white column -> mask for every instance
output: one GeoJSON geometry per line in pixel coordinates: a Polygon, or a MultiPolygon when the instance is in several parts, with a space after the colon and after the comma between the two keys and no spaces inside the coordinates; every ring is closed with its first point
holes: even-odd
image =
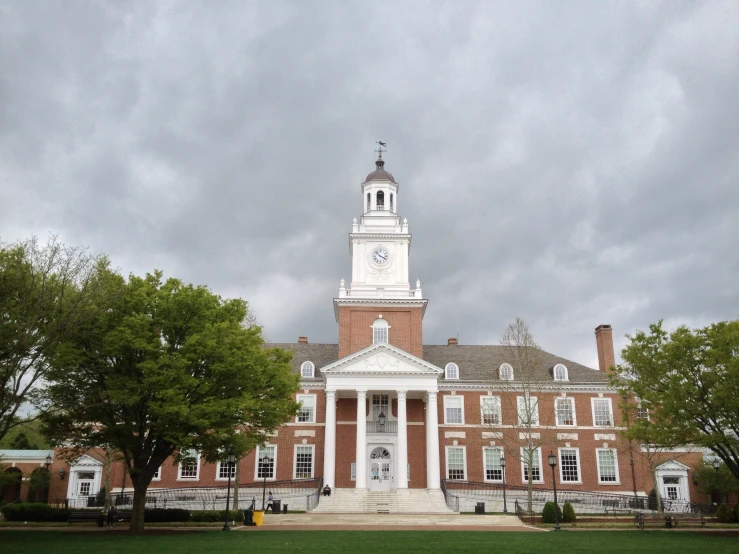
{"type": "Polygon", "coordinates": [[[366,406],[367,390],[357,390],[357,416],[356,449],[356,472],[355,489],[367,489],[367,463],[366,440],[366,406]]]}
{"type": "Polygon", "coordinates": [[[336,447],[336,391],[330,390],[326,390],[326,408],[325,431],[324,464],[323,476],[325,485],[329,485],[331,488],[335,488],[335,469],[336,447]]]}
{"type": "Polygon", "coordinates": [[[407,469],[408,457],[407,442],[407,422],[406,395],[407,391],[403,390],[397,390],[398,410],[397,409],[398,420],[398,442],[397,461],[398,465],[397,474],[397,489],[408,489],[407,469]]]}
{"type": "Polygon", "coordinates": [[[433,391],[428,393],[426,405],[426,441],[427,455],[426,459],[427,473],[427,488],[435,490],[440,488],[440,471],[439,448],[439,436],[437,406],[437,392],[433,391]]]}

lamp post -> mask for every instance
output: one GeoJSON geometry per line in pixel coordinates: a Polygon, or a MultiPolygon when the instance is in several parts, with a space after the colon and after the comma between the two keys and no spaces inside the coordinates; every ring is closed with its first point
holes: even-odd
{"type": "Polygon", "coordinates": [[[507,509],[506,492],[506,483],[505,474],[506,460],[502,455],[500,459],[500,464],[502,469],[503,489],[504,510],[503,511],[504,514],[508,513],[507,509]]]}
{"type": "Polygon", "coordinates": [[[44,502],[48,504],[49,500],[49,495],[51,480],[49,470],[53,460],[51,455],[47,455],[45,459],[45,467],[47,471],[46,478],[47,476],[49,480],[46,486],[44,496],[45,498],[44,502]]]}
{"type": "Polygon", "coordinates": [[[261,459],[263,478],[263,496],[262,511],[265,511],[265,497],[266,491],[267,465],[272,461],[270,457],[266,455],[261,459]]]}
{"type": "Polygon", "coordinates": [[[548,458],[548,462],[552,470],[553,484],[554,501],[555,515],[555,526],[554,530],[557,531],[561,530],[559,520],[556,487],[555,468],[557,464],[557,460],[555,455],[550,451],[548,458]]]}
{"type": "Polygon", "coordinates": [[[229,518],[229,504],[230,494],[231,476],[232,470],[234,466],[235,460],[234,454],[229,454],[226,463],[227,463],[228,479],[227,489],[226,506],[225,520],[224,524],[223,531],[230,531],[229,518]]]}
{"type": "Polygon", "coordinates": [[[721,482],[720,478],[719,471],[721,464],[718,458],[714,458],[712,462],[713,467],[716,471],[716,477],[717,485],[719,496],[719,500],[718,504],[721,505],[722,503],[722,491],[721,482]]]}
{"type": "Polygon", "coordinates": [[[386,416],[382,410],[378,416],[378,420],[380,428],[379,432],[383,432],[386,421],[386,416]]]}

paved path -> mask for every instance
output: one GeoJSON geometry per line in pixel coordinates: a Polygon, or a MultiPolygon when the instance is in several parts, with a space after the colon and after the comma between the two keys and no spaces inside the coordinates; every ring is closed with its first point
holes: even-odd
{"type": "Polygon", "coordinates": [[[542,530],[525,525],[516,516],[488,515],[482,516],[478,515],[398,514],[323,514],[308,513],[304,514],[267,514],[263,527],[240,527],[239,530],[251,531],[266,530],[444,530],[505,531],[540,531],[542,530]]]}

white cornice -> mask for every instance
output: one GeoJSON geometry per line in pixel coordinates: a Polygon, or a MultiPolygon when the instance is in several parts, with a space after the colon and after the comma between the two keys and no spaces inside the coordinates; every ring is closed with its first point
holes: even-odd
{"type": "Polygon", "coordinates": [[[428,302],[428,299],[415,299],[411,298],[405,299],[389,299],[369,298],[365,299],[357,298],[333,298],[335,319],[338,323],[338,310],[339,306],[364,306],[391,307],[401,305],[414,305],[422,307],[422,317],[424,317],[428,302]]]}
{"type": "Polygon", "coordinates": [[[395,371],[379,372],[375,370],[358,371],[354,370],[349,373],[353,375],[369,374],[386,376],[390,378],[395,375],[405,375],[432,376],[437,378],[445,372],[440,368],[429,363],[390,344],[384,343],[372,345],[352,354],[324,367],[319,370],[324,376],[330,375],[343,374],[342,369],[348,366],[369,358],[378,353],[386,353],[392,358],[401,360],[418,369],[417,371],[395,371]]]}

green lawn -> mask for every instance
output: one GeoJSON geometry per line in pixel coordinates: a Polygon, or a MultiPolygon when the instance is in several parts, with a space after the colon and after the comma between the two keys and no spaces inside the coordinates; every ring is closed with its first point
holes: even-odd
{"type": "Polygon", "coordinates": [[[508,554],[538,552],[596,553],[704,551],[713,554],[738,552],[739,537],[725,537],[678,531],[614,531],[543,533],[427,531],[273,531],[264,530],[241,532],[207,531],[169,535],[131,536],[89,532],[30,531],[0,531],[0,552],[11,553],[78,554],[82,552],[161,554],[220,552],[232,553],[295,552],[372,552],[489,552],[495,550],[508,554]]]}

